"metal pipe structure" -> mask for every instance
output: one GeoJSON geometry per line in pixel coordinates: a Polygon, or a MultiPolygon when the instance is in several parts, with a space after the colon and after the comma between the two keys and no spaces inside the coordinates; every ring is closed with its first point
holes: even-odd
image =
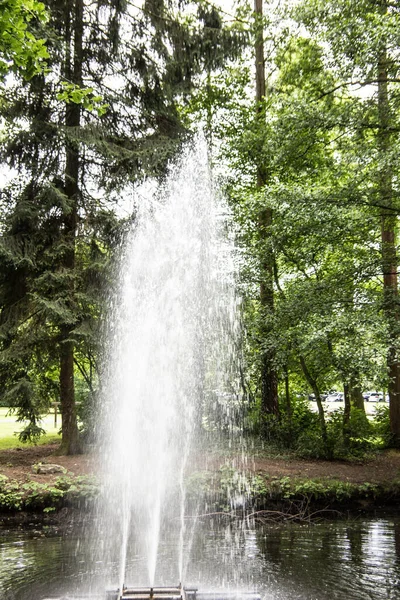
{"type": "MultiPolygon", "coordinates": [[[[137,588],[124,585],[122,590],[107,590],[104,597],[98,597],[97,600],[261,600],[260,594],[249,592],[226,592],[222,591],[198,592],[198,588],[189,588],[179,585],[176,587],[157,587],[137,588]]],[[[41,600],[83,600],[91,598],[93,600],[93,596],[72,596],[74,597],[52,598],[45,598],[41,600]]]]}
{"type": "Polygon", "coordinates": [[[198,588],[186,588],[180,585],[176,587],[165,587],[143,588],[123,587],[122,591],[118,590],[108,590],[106,593],[106,600],[261,600],[261,595],[251,592],[226,592],[222,591],[202,592],[198,592],[198,588]]]}

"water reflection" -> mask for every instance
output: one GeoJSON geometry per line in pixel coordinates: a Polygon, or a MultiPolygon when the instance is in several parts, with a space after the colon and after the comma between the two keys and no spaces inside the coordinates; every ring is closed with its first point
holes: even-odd
{"type": "MultiPolygon", "coordinates": [[[[328,600],[340,599],[359,600],[400,599],[400,517],[349,522],[343,521],[313,525],[274,525],[259,527],[246,523],[223,525],[215,521],[197,524],[192,544],[187,540],[186,557],[190,556],[186,566],[186,584],[198,586],[202,591],[220,588],[258,590],[266,600],[328,600]]],[[[101,597],[106,583],[102,578],[106,566],[100,558],[94,565],[88,558],[91,552],[87,542],[77,533],[64,536],[49,529],[45,531],[36,529],[31,531],[15,530],[0,530],[0,598],[6,600],[40,600],[44,598],[86,594],[101,597]]],[[[164,531],[157,576],[157,585],[177,585],[176,544],[164,531]]],[[[128,565],[129,583],[137,584],[146,577],[146,563],[135,549],[128,565]]]]}

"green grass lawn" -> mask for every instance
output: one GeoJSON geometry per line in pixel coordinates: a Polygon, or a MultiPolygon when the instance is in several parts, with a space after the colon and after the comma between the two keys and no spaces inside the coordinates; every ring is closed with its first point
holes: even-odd
{"type": "MultiPolygon", "coordinates": [[[[3,449],[21,447],[26,447],[27,445],[20,442],[18,438],[18,433],[23,429],[24,425],[16,421],[15,415],[8,415],[8,408],[0,407],[0,450],[3,449]]],[[[54,414],[51,414],[44,417],[40,424],[42,428],[46,431],[45,435],[41,437],[38,443],[41,444],[49,443],[53,441],[60,441],[60,435],[58,434],[61,424],[61,418],[58,414],[57,423],[57,427],[54,427],[54,414]]]]}

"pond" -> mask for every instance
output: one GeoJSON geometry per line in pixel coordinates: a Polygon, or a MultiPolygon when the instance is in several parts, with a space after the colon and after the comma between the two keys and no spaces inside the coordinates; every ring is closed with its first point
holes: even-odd
{"type": "MultiPolygon", "coordinates": [[[[267,600],[357,600],[400,599],[400,516],[385,516],[371,519],[343,520],[310,525],[282,524],[257,525],[245,523],[224,525],[210,520],[198,524],[185,552],[188,559],[185,583],[206,591],[224,588],[258,591],[267,600]]],[[[39,600],[52,597],[72,596],[81,598],[89,596],[103,598],[105,566],[100,559],[94,562],[88,558],[92,553],[91,542],[84,529],[63,534],[53,527],[31,528],[3,528],[0,532],[0,598],[12,600],[39,600]]],[[[174,540],[164,541],[160,545],[157,572],[157,585],[176,585],[176,550],[174,540]]],[[[127,567],[128,584],[146,585],[146,566],[141,556],[133,552],[127,567]]]]}

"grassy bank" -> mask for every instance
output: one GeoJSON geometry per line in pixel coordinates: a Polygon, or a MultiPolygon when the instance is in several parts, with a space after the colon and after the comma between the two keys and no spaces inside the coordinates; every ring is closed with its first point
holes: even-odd
{"type": "Polygon", "coordinates": [[[194,474],[189,482],[189,494],[194,499],[202,494],[209,512],[231,515],[243,514],[250,515],[257,519],[282,519],[295,517],[299,520],[308,519],[314,515],[320,517],[325,512],[327,517],[332,512],[370,510],[387,505],[392,507],[400,503],[400,478],[379,483],[366,481],[362,483],[344,481],[340,479],[328,477],[311,478],[291,476],[271,477],[266,473],[254,475],[244,478],[238,473],[222,468],[219,473],[202,473],[194,474]]]}
{"type": "MultiPolygon", "coordinates": [[[[239,473],[225,469],[216,473],[200,472],[192,474],[188,481],[188,497],[196,507],[200,506],[200,513],[205,518],[209,516],[220,516],[224,518],[236,518],[247,514],[258,520],[309,520],[315,517],[332,517],[332,513],[374,509],[386,505],[392,507],[400,502],[400,480],[382,483],[352,483],[329,478],[309,479],[303,478],[256,476],[245,480],[239,473]]],[[[65,506],[84,512],[89,511],[99,492],[99,484],[93,476],[66,474],[48,483],[33,481],[23,482],[0,476],[0,513],[16,513],[24,511],[47,514],[56,513],[65,506]]]]}
{"type": "Polygon", "coordinates": [[[55,512],[66,506],[85,510],[89,508],[94,498],[98,495],[99,487],[97,482],[92,476],[62,476],[49,483],[30,481],[23,482],[0,475],[0,513],[28,511],[48,513],[55,512]]]}

